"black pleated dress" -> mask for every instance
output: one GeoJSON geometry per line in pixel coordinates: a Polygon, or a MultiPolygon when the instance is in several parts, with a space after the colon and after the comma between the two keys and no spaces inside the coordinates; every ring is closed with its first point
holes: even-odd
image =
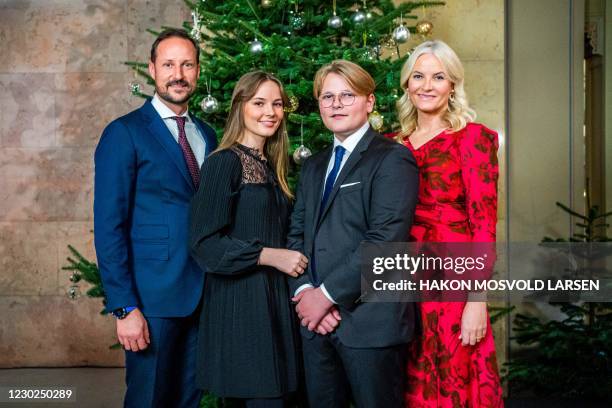
{"type": "Polygon", "coordinates": [[[292,278],[271,267],[256,265],[263,247],[284,248],[289,211],[289,204],[277,183],[272,169],[256,150],[239,144],[231,148],[212,154],[203,164],[199,190],[192,203],[191,240],[193,257],[207,271],[200,318],[198,346],[198,386],[220,397],[251,398],[271,398],[283,396],[296,390],[298,386],[298,344],[297,319],[291,303],[287,280],[292,278]]]}

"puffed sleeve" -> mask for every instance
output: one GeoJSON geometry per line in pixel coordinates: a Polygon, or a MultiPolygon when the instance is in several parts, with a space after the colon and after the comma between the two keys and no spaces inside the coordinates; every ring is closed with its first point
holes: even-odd
{"type": "Polygon", "coordinates": [[[470,228],[473,242],[494,242],[496,237],[497,207],[497,198],[498,164],[497,154],[498,148],[498,138],[497,133],[479,124],[468,124],[460,141],[461,167],[462,178],[466,189],[466,204],[470,228]]]}
{"type": "Polygon", "coordinates": [[[263,246],[257,239],[245,241],[231,236],[230,232],[233,221],[234,201],[240,187],[242,175],[242,166],[236,153],[230,150],[223,150],[208,157],[202,166],[200,184],[198,191],[192,200],[191,213],[190,238],[191,254],[200,266],[208,273],[231,275],[247,272],[256,265],[263,246]]]}

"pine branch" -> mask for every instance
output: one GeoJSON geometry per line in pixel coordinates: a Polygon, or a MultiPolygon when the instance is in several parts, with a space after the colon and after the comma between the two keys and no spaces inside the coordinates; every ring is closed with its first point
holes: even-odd
{"type": "Polygon", "coordinates": [[[246,0],[246,1],[254,15],[258,21],[262,21],[261,20],[258,14],[253,6],[252,2],[250,0],[246,0]]]}
{"type": "Polygon", "coordinates": [[[584,220],[588,222],[589,220],[589,218],[583,215],[576,212],[563,204],[559,202],[556,202],[556,205],[568,213],[574,216],[584,220]]]}

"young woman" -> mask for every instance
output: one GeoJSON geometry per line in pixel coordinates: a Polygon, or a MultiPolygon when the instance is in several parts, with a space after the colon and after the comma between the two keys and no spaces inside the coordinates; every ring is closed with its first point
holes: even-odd
{"type": "MultiPolygon", "coordinates": [[[[464,89],[464,72],[461,62],[453,50],[441,41],[427,41],[417,47],[402,68],[400,83],[405,92],[397,105],[402,131],[396,139],[409,148],[416,158],[420,173],[419,196],[410,240],[420,242],[494,242],[496,233],[498,164],[496,155],[498,146],[497,133],[473,121],[476,113],[469,108],[464,89]]],[[[497,367],[494,341],[488,318],[486,302],[471,300],[466,302],[424,302],[420,304],[423,332],[413,343],[408,368],[408,389],[406,397],[406,407],[503,407],[502,393],[497,367]]]]}
{"type": "Polygon", "coordinates": [[[270,74],[258,71],[246,74],[238,81],[233,92],[231,108],[220,146],[205,162],[202,168],[200,186],[192,204],[191,248],[193,256],[206,272],[206,282],[203,296],[199,330],[198,386],[218,396],[244,399],[247,407],[283,407],[284,397],[298,388],[298,333],[287,281],[303,273],[308,260],[299,252],[284,249],[291,193],[286,180],[288,143],[283,110],[287,100],[280,81],[270,74]]]}

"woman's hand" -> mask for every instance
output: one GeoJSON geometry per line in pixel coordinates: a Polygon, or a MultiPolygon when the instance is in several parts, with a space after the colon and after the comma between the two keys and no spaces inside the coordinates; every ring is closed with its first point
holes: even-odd
{"type": "Polygon", "coordinates": [[[464,346],[468,345],[474,345],[484,337],[487,331],[487,306],[486,302],[466,302],[462,313],[461,330],[459,338],[464,346]]]}
{"type": "Polygon", "coordinates": [[[272,266],[280,271],[296,278],[304,272],[308,264],[308,260],[304,255],[297,251],[285,249],[271,248],[266,247],[261,251],[258,263],[262,265],[272,266]]]}

